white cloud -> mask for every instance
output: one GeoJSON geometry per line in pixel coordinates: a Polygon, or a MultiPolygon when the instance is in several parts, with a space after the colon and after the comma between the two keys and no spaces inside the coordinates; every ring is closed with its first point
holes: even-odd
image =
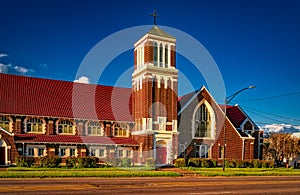
{"type": "Polygon", "coordinates": [[[8,55],[4,53],[0,53],[0,58],[5,57],[9,56],[8,55]]]}
{"type": "Polygon", "coordinates": [[[78,80],[74,80],[74,82],[81,83],[89,84],[90,82],[89,83],[89,78],[85,76],[81,76],[78,80]]]}
{"type": "Polygon", "coordinates": [[[11,64],[7,64],[7,65],[0,63],[0,73],[8,73],[8,71],[11,66],[11,64]]]}
{"type": "Polygon", "coordinates": [[[16,67],[13,67],[15,71],[19,73],[24,75],[30,73],[31,72],[35,72],[31,69],[29,69],[24,67],[18,66],[14,66],[16,67]]]}

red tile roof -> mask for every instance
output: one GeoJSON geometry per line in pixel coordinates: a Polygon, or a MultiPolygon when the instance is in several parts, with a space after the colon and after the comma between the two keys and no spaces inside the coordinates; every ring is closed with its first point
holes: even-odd
{"type": "Polygon", "coordinates": [[[67,144],[87,144],[108,145],[131,145],[135,146],[140,145],[131,138],[125,137],[112,137],[88,136],[66,135],[55,135],[35,134],[15,134],[14,138],[16,143],[46,143],[67,144]]]}
{"type": "Polygon", "coordinates": [[[235,127],[237,128],[241,128],[240,127],[247,117],[239,108],[238,106],[227,106],[226,114],[227,116],[235,127]]]}
{"type": "Polygon", "coordinates": [[[31,115],[55,117],[60,117],[86,119],[112,120],[117,121],[133,121],[131,114],[131,89],[99,85],[77,83],[62,81],[29,77],[4,74],[0,74],[0,113],[11,114],[31,115]]]}

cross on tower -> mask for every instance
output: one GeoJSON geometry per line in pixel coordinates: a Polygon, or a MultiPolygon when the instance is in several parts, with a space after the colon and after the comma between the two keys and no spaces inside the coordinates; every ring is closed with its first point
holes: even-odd
{"type": "Polygon", "coordinates": [[[156,20],[158,16],[156,10],[153,10],[155,11],[151,14],[149,15],[152,16],[153,16],[154,21],[154,25],[156,25],[156,20]]]}

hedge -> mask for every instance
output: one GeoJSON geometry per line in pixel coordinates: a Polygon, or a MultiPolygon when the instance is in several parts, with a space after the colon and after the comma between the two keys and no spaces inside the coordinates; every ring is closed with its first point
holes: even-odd
{"type": "Polygon", "coordinates": [[[185,167],[186,166],[186,162],[184,158],[178,158],[180,159],[176,159],[174,163],[174,166],[177,167],[185,167]]]}
{"type": "Polygon", "coordinates": [[[22,156],[18,156],[20,157],[16,157],[16,166],[21,167],[31,167],[35,162],[35,161],[34,157],[22,156]]]}
{"type": "Polygon", "coordinates": [[[39,158],[40,166],[42,167],[49,168],[53,168],[58,167],[61,162],[61,158],[58,156],[51,157],[45,156],[46,157],[41,157],[39,158]]]}
{"type": "MultiPolygon", "coordinates": [[[[230,168],[274,168],[274,164],[276,164],[272,161],[256,160],[225,160],[225,167],[230,168]]],[[[214,159],[190,158],[188,161],[187,165],[191,167],[207,167],[205,168],[213,167],[217,167],[217,160],[214,159]]],[[[176,163],[178,159],[176,160],[175,161],[175,165],[176,167],[176,163]]]]}

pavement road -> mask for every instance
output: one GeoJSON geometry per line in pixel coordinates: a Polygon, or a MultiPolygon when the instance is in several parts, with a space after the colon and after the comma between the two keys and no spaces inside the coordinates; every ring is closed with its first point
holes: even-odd
{"type": "Polygon", "coordinates": [[[300,176],[285,176],[275,177],[194,177],[141,178],[63,178],[19,179],[0,179],[0,194],[85,194],[132,194],[170,194],[174,195],[189,194],[193,195],[210,194],[300,194],[300,176]]]}

